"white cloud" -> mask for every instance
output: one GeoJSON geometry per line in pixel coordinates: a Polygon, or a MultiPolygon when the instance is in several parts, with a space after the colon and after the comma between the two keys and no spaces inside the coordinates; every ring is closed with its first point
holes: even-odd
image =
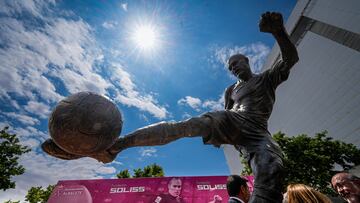
{"type": "Polygon", "coordinates": [[[189,113],[185,112],[184,114],[183,112],[182,119],[188,119],[192,117],[189,113]]]}
{"type": "Polygon", "coordinates": [[[118,23],[115,21],[105,21],[102,25],[104,28],[109,29],[114,29],[118,23]]]}
{"type": "Polygon", "coordinates": [[[207,108],[213,111],[220,110],[224,110],[224,97],[222,94],[218,100],[207,100],[204,102],[203,102],[202,106],[203,108],[207,108]]]}
{"type": "Polygon", "coordinates": [[[168,112],[164,106],[159,106],[153,96],[149,94],[142,94],[138,91],[136,85],[132,81],[130,74],[126,72],[120,64],[113,64],[113,68],[112,73],[111,80],[116,86],[120,87],[122,91],[118,91],[115,100],[125,105],[130,106],[136,107],[143,111],[147,111],[148,112],[157,118],[162,119],[166,118],[168,112]]]}
{"type": "Polygon", "coordinates": [[[28,139],[24,141],[19,142],[22,144],[20,145],[23,145],[30,147],[28,148],[34,149],[40,146],[40,141],[36,139],[31,138],[29,139],[28,139]]]}
{"type": "Polygon", "coordinates": [[[55,0],[41,1],[37,1],[35,2],[31,0],[15,1],[11,0],[9,1],[0,1],[0,13],[3,13],[8,15],[12,15],[24,12],[28,12],[37,17],[42,17],[42,12],[47,9],[49,3],[50,4],[55,4],[55,0]]]}
{"type": "MultiPolygon", "coordinates": [[[[120,78],[120,86],[126,90],[126,94],[121,94],[116,87],[100,74],[94,65],[95,62],[103,58],[101,51],[98,47],[90,26],[82,20],[70,20],[59,17],[55,18],[47,18],[43,20],[44,26],[27,28],[23,22],[15,18],[9,17],[0,18],[0,36],[4,45],[0,49],[0,84],[2,88],[0,95],[12,101],[8,93],[14,93],[27,99],[31,102],[39,103],[39,99],[43,100],[44,105],[49,105],[42,109],[46,112],[52,102],[57,102],[64,97],[59,94],[57,88],[51,80],[57,80],[61,81],[69,92],[73,93],[81,91],[91,91],[96,92],[102,95],[107,95],[107,89],[115,90],[119,96],[116,101],[129,106],[133,106],[143,111],[147,111],[158,118],[165,118],[167,113],[165,107],[159,106],[152,95],[144,94],[136,90],[136,86],[132,81],[128,73],[122,68],[117,68],[112,75],[120,74],[112,78],[120,78]]],[[[42,3],[42,1],[33,1],[34,4],[42,3]]],[[[43,118],[46,114],[36,114],[43,118]]],[[[12,103],[15,108],[17,103],[12,102],[12,103]]]]}
{"type": "Polygon", "coordinates": [[[156,153],[157,151],[158,150],[153,147],[142,147],[141,149],[140,147],[139,153],[141,157],[156,157],[157,155],[156,153]]]}
{"type": "MultiPolygon", "coordinates": [[[[21,143],[25,143],[32,147],[38,146],[39,144],[49,138],[49,135],[45,132],[39,130],[31,126],[28,126],[24,128],[18,127],[10,127],[8,131],[8,132],[12,134],[16,134],[19,139],[21,143]]],[[[4,126],[14,126],[11,124],[3,123],[4,126]]]]}
{"type": "Polygon", "coordinates": [[[220,63],[224,66],[223,67],[227,69],[227,64],[228,60],[232,55],[237,54],[241,54],[245,55],[249,58],[250,62],[250,66],[252,70],[254,73],[258,73],[261,71],[266,58],[270,51],[270,47],[269,47],[264,44],[260,42],[256,42],[258,43],[254,43],[247,45],[243,46],[223,47],[217,47],[217,46],[213,48],[214,52],[214,56],[210,60],[210,62],[215,63],[220,63]]]}
{"type": "Polygon", "coordinates": [[[113,164],[120,165],[125,165],[123,163],[115,160],[111,163],[113,164]]]}
{"type": "Polygon", "coordinates": [[[122,3],[121,6],[124,11],[128,11],[128,3],[122,3]]]}
{"type": "Polygon", "coordinates": [[[11,126],[11,123],[7,122],[0,122],[0,129],[1,131],[4,127],[8,127],[11,126]]]}
{"type": "MultiPolygon", "coordinates": [[[[1,100],[5,103],[7,103],[14,108],[18,110],[20,109],[20,106],[16,100],[11,98],[11,96],[6,93],[7,92],[2,89],[0,89],[0,95],[4,96],[0,98],[0,100],[1,100]]],[[[1,85],[1,80],[0,83],[1,85]]]]}
{"type": "MultiPolygon", "coordinates": [[[[222,94],[218,100],[210,100],[208,99],[204,101],[201,101],[201,99],[192,97],[190,96],[186,96],[185,98],[181,98],[178,102],[179,105],[187,105],[193,109],[197,111],[202,111],[209,110],[214,111],[219,110],[223,110],[224,108],[224,98],[222,94]]],[[[191,116],[187,113],[183,115],[183,117],[187,117],[191,116]]]]}
{"type": "Polygon", "coordinates": [[[198,111],[200,110],[201,104],[202,103],[200,99],[198,98],[193,97],[189,96],[184,97],[186,98],[181,98],[177,103],[181,105],[188,105],[192,108],[198,111]]]}
{"type": "Polygon", "coordinates": [[[34,101],[29,101],[25,107],[24,108],[25,110],[29,112],[37,115],[41,118],[46,118],[48,117],[50,113],[50,109],[49,106],[43,103],[34,101]]]}
{"type": "Polygon", "coordinates": [[[147,123],[149,123],[149,120],[147,116],[143,114],[141,114],[140,113],[139,118],[143,120],[147,123]]]}
{"type": "Polygon", "coordinates": [[[26,125],[36,125],[40,123],[41,122],[37,119],[23,114],[18,114],[14,112],[11,112],[7,113],[3,113],[7,116],[11,118],[15,119],[20,122],[26,125]]]}
{"type": "Polygon", "coordinates": [[[14,131],[19,133],[16,133],[21,136],[30,136],[28,135],[39,137],[37,138],[42,140],[42,141],[50,136],[47,134],[49,133],[41,131],[33,127],[29,126],[25,127],[27,128],[15,128],[14,131]]]}
{"type": "Polygon", "coordinates": [[[14,18],[0,18],[1,28],[1,37],[6,45],[0,49],[0,61],[2,65],[0,67],[1,79],[1,85],[4,89],[2,93],[14,92],[31,100],[35,100],[34,91],[44,100],[56,102],[64,97],[57,92],[55,85],[51,82],[48,76],[51,76],[63,82],[70,93],[87,90],[94,91],[104,94],[108,85],[106,81],[98,74],[93,69],[93,64],[96,59],[99,58],[100,52],[96,47],[95,40],[92,35],[90,26],[81,20],[68,20],[61,18],[50,18],[44,21],[44,27],[32,27],[31,29],[25,28],[25,24],[21,21],[14,18]],[[51,69],[48,64],[54,64],[51,69]],[[7,71],[11,68],[14,71],[7,71]]]}
{"type": "Polygon", "coordinates": [[[113,167],[108,167],[100,166],[97,170],[96,168],[96,172],[102,174],[114,174],[116,171],[117,170],[113,167]]]}

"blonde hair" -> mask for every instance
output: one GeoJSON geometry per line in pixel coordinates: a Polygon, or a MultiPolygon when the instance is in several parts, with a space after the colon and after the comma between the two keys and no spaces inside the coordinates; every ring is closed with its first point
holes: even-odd
{"type": "Polygon", "coordinates": [[[288,203],[332,203],[332,201],[325,195],[306,185],[302,184],[291,184],[287,186],[288,203]]]}

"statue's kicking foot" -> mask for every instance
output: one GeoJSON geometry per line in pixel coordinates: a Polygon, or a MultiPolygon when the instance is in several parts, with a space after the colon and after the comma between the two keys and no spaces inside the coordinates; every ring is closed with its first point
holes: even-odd
{"type": "Polygon", "coordinates": [[[47,139],[41,146],[43,150],[44,151],[48,154],[57,158],[65,160],[72,160],[81,158],[86,157],[90,157],[95,159],[101,162],[106,163],[112,162],[116,157],[117,153],[112,153],[106,150],[101,152],[97,152],[93,154],[85,155],[78,155],[69,153],[63,150],[55,144],[52,140],[53,139],[47,139]]]}
{"type": "Polygon", "coordinates": [[[89,155],[89,157],[96,159],[101,162],[105,163],[109,163],[113,161],[116,157],[118,153],[127,148],[126,146],[123,138],[117,138],[117,139],[113,145],[105,151],[99,152],[89,155]]]}
{"type": "Polygon", "coordinates": [[[100,162],[105,163],[109,163],[111,162],[116,158],[117,154],[113,154],[106,150],[105,151],[99,152],[89,155],[89,157],[93,158],[99,161],[100,162]]]}
{"type": "Polygon", "coordinates": [[[45,141],[41,146],[43,150],[44,151],[48,154],[57,158],[63,159],[66,160],[71,160],[80,158],[85,157],[81,155],[77,155],[69,153],[63,150],[54,143],[52,139],[49,139],[45,141]]]}
{"type": "Polygon", "coordinates": [[[110,155],[114,156],[114,158],[116,157],[118,153],[119,153],[125,149],[129,147],[125,144],[124,139],[125,138],[118,138],[115,142],[110,148],[106,150],[110,155]]]}

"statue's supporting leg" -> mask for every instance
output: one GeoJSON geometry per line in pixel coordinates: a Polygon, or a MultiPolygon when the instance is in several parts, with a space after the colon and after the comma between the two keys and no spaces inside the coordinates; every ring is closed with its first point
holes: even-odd
{"type": "Polygon", "coordinates": [[[250,155],[250,164],[253,171],[254,176],[255,180],[254,185],[254,190],[250,199],[248,203],[281,203],[283,198],[282,193],[282,187],[284,174],[284,170],[282,158],[278,155],[267,149],[262,149],[250,155]]]}
{"type": "Polygon", "coordinates": [[[118,139],[114,145],[110,149],[106,150],[113,154],[116,154],[123,150],[127,148],[139,146],[150,146],[163,145],[184,137],[188,137],[201,136],[207,133],[209,129],[208,126],[210,122],[210,119],[206,117],[196,117],[180,122],[162,122],[147,126],[143,128],[137,130],[131,133],[123,138],[118,139]]]}

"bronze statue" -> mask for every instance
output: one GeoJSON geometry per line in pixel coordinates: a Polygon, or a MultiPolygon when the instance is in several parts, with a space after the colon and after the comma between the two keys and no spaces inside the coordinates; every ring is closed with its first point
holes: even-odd
{"type": "Polygon", "coordinates": [[[282,152],[278,145],[272,138],[267,128],[267,122],[272,110],[275,99],[275,91],[279,84],[287,79],[291,68],[298,60],[298,56],[296,48],[289,38],[283,24],[283,19],[281,13],[267,12],[263,14],[259,24],[260,31],[270,33],[274,36],[280,47],[282,59],[272,68],[258,75],[254,75],[251,71],[248,58],[244,55],[238,54],[230,57],[228,64],[229,69],[240,81],[228,87],[225,93],[225,110],[206,113],[198,117],[194,117],[184,121],[178,122],[162,122],[139,129],[132,133],[118,140],[115,145],[108,150],[112,154],[116,154],[129,147],[163,145],[183,137],[187,137],[202,136],[204,143],[219,146],[222,144],[231,144],[240,150],[248,154],[248,159],[255,177],[254,190],[249,202],[282,202],[282,196],[281,190],[283,177],[283,160],[282,152]]]}
{"type": "MultiPolygon", "coordinates": [[[[261,32],[271,33],[275,38],[280,47],[282,59],[278,61],[274,67],[258,75],[252,74],[249,64],[249,60],[246,56],[239,54],[230,57],[228,64],[229,70],[240,80],[227,88],[225,92],[225,110],[206,113],[198,117],[194,117],[184,121],[176,122],[162,122],[147,126],[136,131],[122,138],[117,138],[112,146],[102,153],[101,157],[90,156],[104,162],[109,162],[113,160],[119,152],[131,147],[163,145],[183,137],[189,137],[202,136],[205,144],[212,144],[216,146],[223,144],[230,144],[248,155],[248,159],[254,174],[255,178],[254,190],[249,202],[264,202],[269,203],[282,201],[282,196],[281,191],[283,176],[283,157],[282,152],[278,145],[272,138],[267,128],[267,122],[272,110],[275,99],[275,91],[279,84],[287,79],[291,68],[298,60],[298,56],[296,48],[289,38],[283,24],[283,19],[281,13],[267,12],[262,15],[259,25],[261,32]]],[[[48,145],[45,151],[50,154],[57,157],[62,158],[66,158],[66,153],[53,146],[48,145]]],[[[71,159],[80,158],[73,156],[66,159],[71,159]]]]}

